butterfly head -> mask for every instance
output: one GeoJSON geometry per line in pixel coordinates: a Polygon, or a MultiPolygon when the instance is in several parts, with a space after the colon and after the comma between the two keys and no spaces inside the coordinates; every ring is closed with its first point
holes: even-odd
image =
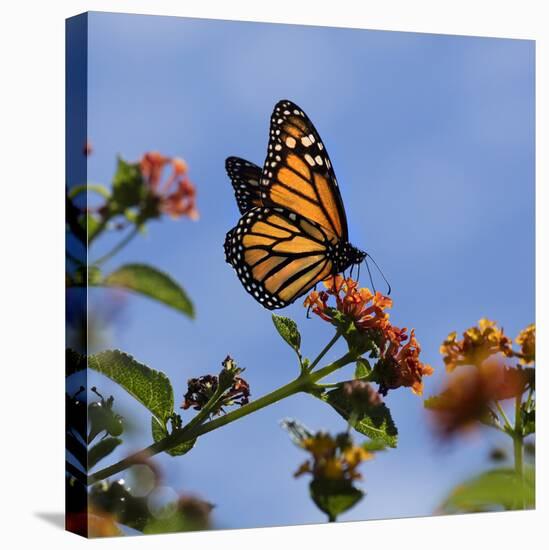
{"type": "Polygon", "coordinates": [[[367,255],[365,252],[355,247],[351,244],[347,242],[339,242],[334,251],[334,266],[337,273],[343,272],[353,265],[359,265],[364,261],[367,255]]]}

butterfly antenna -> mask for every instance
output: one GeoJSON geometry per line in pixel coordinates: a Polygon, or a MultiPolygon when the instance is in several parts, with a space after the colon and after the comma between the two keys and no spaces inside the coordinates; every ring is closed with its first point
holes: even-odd
{"type": "Polygon", "coordinates": [[[366,265],[370,281],[374,293],[375,295],[376,291],[372,276],[370,268],[367,260],[368,256],[366,256],[364,260],[364,261],[366,265]]]}
{"type": "MultiPolygon", "coordinates": [[[[369,257],[382,277],[387,286],[387,295],[390,295],[391,293],[392,288],[390,284],[385,276],[383,272],[380,268],[374,258],[369,254],[368,253],[365,259],[366,263],[369,272],[370,274],[370,270],[368,265],[367,258],[369,257]]],[[[371,274],[370,277],[371,279],[371,274]]],[[[373,282],[372,285],[373,287],[373,282]]],[[[375,293],[375,288],[374,291],[375,293]]]]}

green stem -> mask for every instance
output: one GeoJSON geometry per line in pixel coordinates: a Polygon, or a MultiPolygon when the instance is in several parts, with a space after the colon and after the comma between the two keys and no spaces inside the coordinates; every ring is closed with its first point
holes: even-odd
{"type": "MultiPolygon", "coordinates": [[[[159,441],[140,451],[114,464],[88,476],[88,484],[92,484],[123,471],[144,456],[152,456],[175,447],[242,418],[250,414],[300,392],[306,392],[312,389],[317,381],[351,362],[355,359],[354,355],[347,353],[338,360],[314,373],[304,373],[294,380],[272,392],[261,397],[240,408],[206,423],[201,423],[204,418],[194,421],[199,415],[188,424],[159,441]]],[[[320,353],[325,353],[326,349],[320,353]]]]}
{"type": "Polygon", "coordinates": [[[329,350],[336,342],[341,336],[341,332],[337,331],[333,338],[332,338],[319,354],[309,367],[308,370],[310,372],[312,371],[329,350]]]}
{"type": "MultiPolygon", "coordinates": [[[[515,425],[513,435],[514,458],[515,464],[515,471],[521,482],[523,481],[523,438],[524,440],[523,432],[521,408],[522,400],[522,395],[518,395],[515,399],[515,425]]],[[[524,497],[521,503],[521,509],[525,509],[524,497]]]]}
{"type": "Polygon", "coordinates": [[[100,258],[93,262],[93,265],[99,266],[108,260],[125,247],[139,232],[139,228],[137,226],[116,245],[107,253],[100,257],[100,258]]]}
{"type": "Polygon", "coordinates": [[[495,401],[496,407],[499,413],[504,421],[506,429],[510,430],[511,431],[513,429],[511,424],[506,414],[499,401],[495,401]]]}
{"type": "Polygon", "coordinates": [[[518,475],[522,480],[523,474],[523,434],[521,408],[521,394],[515,398],[515,424],[513,440],[514,444],[514,448],[515,468],[518,475]]]}

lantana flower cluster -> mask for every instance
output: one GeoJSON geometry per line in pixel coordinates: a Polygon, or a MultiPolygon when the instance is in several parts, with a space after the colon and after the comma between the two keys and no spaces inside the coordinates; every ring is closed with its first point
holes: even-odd
{"type": "Polygon", "coordinates": [[[141,159],[139,165],[143,178],[158,201],[158,209],[160,213],[164,213],[175,219],[186,216],[194,220],[198,219],[198,211],[196,207],[196,191],[188,176],[188,165],[183,159],[166,157],[158,152],[146,152],[141,159]],[[171,172],[163,181],[163,175],[166,167],[171,167],[171,172]]]}
{"type": "Polygon", "coordinates": [[[535,363],[535,325],[530,325],[520,332],[515,341],[520,350],[513,349],[513,342],[494,321],[483,318],[478,322],[478,326],[468,328],[459,340],[456,332],[450,333],[440,348],[447,371],[452,374],[441,394],[426,401],[426,406],[433,411],[437,432],[443,436],[449,436],[463,430],[471,428],[479,422],[488,423],[498,418],[492,406],[500,401],[518,397],[526,391],[534,389],[534,370],[525,366],[535,363]],[[513,359],[518,360],[518,364],[512,365],[513,359]]]}
{"type": "Polygon", "coordinates": [[[421,394],[423,390],[423,377],[433,374],[433,368],[420,360],[421,349],[413,328],[408,334],[408,328],[400,328],[392,324],[386,310],[392,308],[392,300],[379,292],[373,293],[367,288],[359,288],[356,280],[337,275],[328,279],[324,283],[326,290],[311,292],[305,300],[304,305],[320,318],[337,326],[342,315],[346,321],[350,321],[364,340],[373,340],[379,349],[379,357],[372,380],[379,382],[379,393],[386,394],[388,390],[409,386],[415,394],[421,394]],[[329,303],[332,297],[335,301],[335,307],[329,303]]]}
{"type": "Polygon", "coordinates": [[[318,432],[302,439],[298,443],[302,448],[311,454],[311,458],[303,463],[295,473],[295,478],[307,473],[312,474],[313,478],[319,480],[340,480],[351,481],[363,478],[357,469],[362,462],[373,458],[373,454],[361,447],[353,444],[348,434],[343,432],[335,437],[325,432],[318,432]]]}

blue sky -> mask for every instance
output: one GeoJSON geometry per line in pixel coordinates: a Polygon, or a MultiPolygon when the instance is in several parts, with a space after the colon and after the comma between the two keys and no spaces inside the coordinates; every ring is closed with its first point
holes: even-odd
{"type": "MultiPolygon", "coordinates": [[[[281,385],[296,375],[294,357],[272,328],[271,315],[245,293],[231,268],[224,261],[222,246],[226,232],[238,222],[238,212],[224,168],[225,157],[235,154],[262,165],[266,150],[270,113],[278,99],[288,98],[300,105],[314,122],[330,154],[346,205],[351,242],[374,256],[393,284],[393,321],[400,326],[415,327],[425,360],[438,370],[426,383],[425,395],[435,394],[444,377],[438,347],[449,331],[465,329],[483,316],[498,320],[511,336],[534,319],[534,41],[515,40],[95,13],[89,15],[88,132],[95,151],[88,162],[89,182],[110,182],[117,154],[134,161],[149,149],[185,158],[197,188],[201,221],[151,222],[147,235],[135,241],[107,267],[114,268],[126,261],[150,262],[176,277],[196,302],[197,318],[194,322],[147,299],[130,296],[107,339],[109,347],[121,348],[145,363],[168,374],[180,401],[189,377],[219,372],[221,360],[229,353],[244,367],[255,398],[281,385]]],[[[214,519],[217,527],[248,527],[325,521],[308,497],[307,479],[294,480],[292,474],[306,455],[292,445],[279,423],[284,417],[294,417],[313,429],[344,430],[345,422],[326,406],[309,396],[296,396],[206,436],[183,458],[159,457],[168,484],[178,490],[194,492],[215,503],[214,519]]],[[[341,519],[347,520],[430,515],[453,485],[485,466],[492,433],[473,437],[444,449],[432,438],[420,398],[401,388],[386,398],[401,434],[398,449],[382,454],[362,468],[367,497],[341,519]]],[[[299,323],[306,353],[314,357],[332,334],[331,327],[317,319],[307,320],[300,302],[283,311],[299,323]]],[[[114,459],[150,443],[149,414],[134,407],[131,418],[138,427],[127,446],[109,458],[114,459]]],[[[98,375],[90,374],[90,382],[115,395],[119,407],[130,411],[131,399],[98,375]]],[[[105,300],[103,290],[90,292],[91,308],[105,300]]],[[[106,239],[90,252],[98,255],[113,243],[106,239]]],[[[336,359],[344,348],[335,346],[325,360],[336,359]]]]}

